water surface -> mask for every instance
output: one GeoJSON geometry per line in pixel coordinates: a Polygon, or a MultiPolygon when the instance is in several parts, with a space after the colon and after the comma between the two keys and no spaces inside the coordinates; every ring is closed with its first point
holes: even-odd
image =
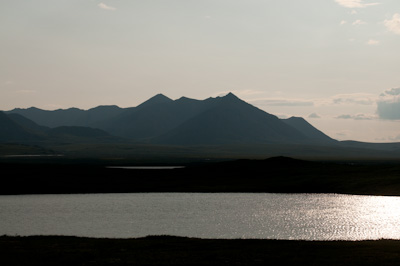
{"type": "Polygon", "coordinates": [[[66,235],[121,238],[140,237],[151,235],[171,235],[208,238],[255,238],[278,239],[335,240],[390,239],[400,239],[400,197],[360,196],[328,194],[278,194],[256,193],[135,193],[131,194],[97,194],[0,196],[0,235],[66,235]]]}

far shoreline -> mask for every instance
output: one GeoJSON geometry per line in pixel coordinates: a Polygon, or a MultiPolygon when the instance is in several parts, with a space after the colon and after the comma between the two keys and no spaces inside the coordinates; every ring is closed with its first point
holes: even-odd
{"type": "Polygon", "coordinates": [[[383,196],[400,196],[400,163],[376,161],[355,163],[343,161],[335,162],[299,160],[287,157],[272,157],[264,160],[253,160],[247,159],[210,162],[181,164],[148,162],[144,164],[121,164],[117,165],[108,160],[59,158],[52,160],[41,158],[24,160],[20,159],[0,160],[0,170],[4,173],[13,173],[4,175],[3,180],[5,185],[0,187],[0,195],[45,194],[129,193],[155,193],[159,192],[168,193],[267,193],[314,193],[383,196]]]}

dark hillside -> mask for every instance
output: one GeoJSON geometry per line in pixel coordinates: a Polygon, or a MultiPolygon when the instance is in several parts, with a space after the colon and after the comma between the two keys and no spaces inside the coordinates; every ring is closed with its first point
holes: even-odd
{"type": "Polygon", "coordinates": [[[331,138],[319,130],[314,127],[303,118],[299,117],[293,117],[286,119],[282,119],[282,121],[299,131],[315,143],[328,144],[335,144],[338,142],[337,141],[331,138]]]}
{"type": "Polygon", "coordinates": [[[28,142],[34,140],[39,140],[42,138],[38,135],[30,132],[26,129],[17,123],[9,117],[3,112],[0,112],[0,142],[19,142],[23,143],[28,142]]]}
{"type": "Polygon", "coordinates": [[[40,134],[44,134],[42,133],[50,128],[43,126],[39,125],[31,120],[19,114],[15,113],[11,113],[7,115],[9,116],[8,117],[24,128],[30,131],[30,132],[34,132],[40,134]]]}

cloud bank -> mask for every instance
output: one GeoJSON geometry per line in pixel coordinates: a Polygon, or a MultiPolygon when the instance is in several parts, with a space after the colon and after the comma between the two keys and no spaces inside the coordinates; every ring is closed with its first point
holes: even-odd
{"type": "Polygon", "coordinates": [[[384,96],[385,94],[387,95],[391,95],[395,96],[400,95],[400,88],[393,88],[390,90],[385,91],[384,96]]]}
{"type": "Polygon", "coordinates": [[[298,99],[289,99],[273,98],[269,98],[267,99],[259,99],[251,101],[253,104],[263,106],[314,106],[314,102],[313,101],[298,99]]]}
{"type": "Polygon", "coordinates": [[[373,116],[369,116],[364,114],[358,114],[354,115],[344,114],[342,115],[340,115],[335,118],[340,119],[345,119],[362,120],[373,120],[374,118],[373,116]]]}
{"type": "Polygon", "coordinates": [[[360,105],[373,105],[376,101],[376,96],[372,94],[364,93],[353,93],[351,94],[339,94],[334,96],[332,100],[333,105],[334,104],[341,104],[360,105]]]}
{"type": "Polygon", "coordinates": [[[364,8],[370,6],[372,6],[380,4],[381,3],[365,3],[365,1],[363,0],[335,0],[335,2],[344,7],[349,8],[364,8]]]}

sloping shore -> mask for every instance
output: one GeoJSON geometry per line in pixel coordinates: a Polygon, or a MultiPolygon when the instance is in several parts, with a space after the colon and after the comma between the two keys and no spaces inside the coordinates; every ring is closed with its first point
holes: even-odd
{"type": "Polygon", "coordinates": [[[0,265],[16,266],[23,265],[115,265],[325,265],[400,265],[400,241],[390,240],[364,241],[306,241],[272,240],[241,239],[231,240],[202,239],[167,236],[154,236],[132,239],[104,239],[58,236],[39,236],[21,237],[1,236],[0,241],[0,265]]]}

